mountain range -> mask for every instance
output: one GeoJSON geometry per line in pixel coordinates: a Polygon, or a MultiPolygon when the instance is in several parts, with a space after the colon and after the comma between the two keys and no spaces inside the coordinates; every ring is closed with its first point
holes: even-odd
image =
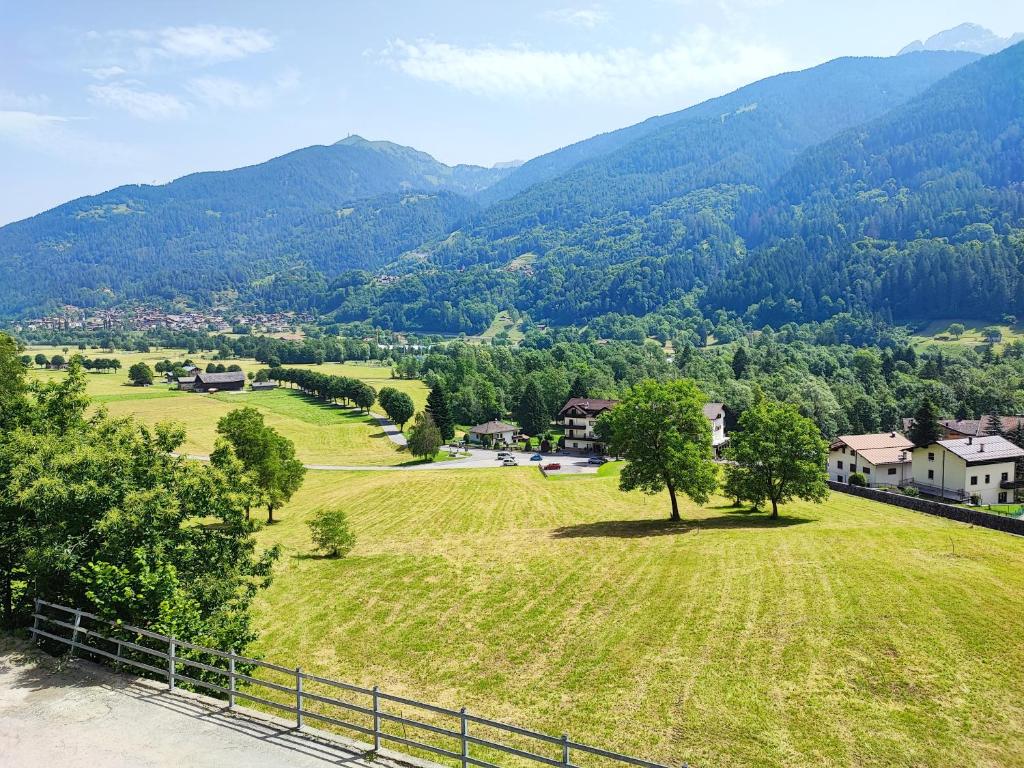
{"type": "Polygon", "coordinates": [[[914,41],[900,50],[900,54],[922,51],[962,51],[987,55],[996,53],[1024,40],[1024,32],[1003,37],[980,25],[971,23],[964,23],[936,34],[923,41],[919,40],[914,41]]]}
{"type": "Polygon", "coordinates": [[[891,321],[956,316],[986,317],[1022,312],[1024,241],[1024,44],[984,58],[965,51],[924,50],[888,58],[845,58],[759,81],[722,97],[589,139],[518,165],[449,167],[414,149],[353,136],[331,146],[309,147],[249,168],[191,175],[162,186],[130,185],[68,203],[0,230],[0,315],[16,316],[68,303],[86,307],[134,300],[317,310],[338,322],[368,321],[386,328],[479,332],[501,308],[517,307],[541,322],[582,325],[602,316],[725,310],[761,324],[823,319],[842,311],[863,312],[891,321]]]}

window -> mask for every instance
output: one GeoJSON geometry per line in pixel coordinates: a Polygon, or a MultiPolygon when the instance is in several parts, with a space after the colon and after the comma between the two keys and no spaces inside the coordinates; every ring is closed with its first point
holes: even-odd
{"type": "Polygon", "coordinates": [[[851,472],[851,473],[856,472],[857,472],[857,467],[855,464],[851,464],[849,468],[851,472]]]}
{"type": "Polygon", "coordinates": [[[846,448],[845,444],[842,448],[842,452],[845,456],[846,452],[846,448]]]}
{"type": "Polygon", "coordinates": [[[1006,503],[1007,499],[1007,492],[1003,491],[998,494],[998,503],[1006,503]]]}
{"type": "Polygon", "coordinates": [[[978,483],[978,476],[971,476],[970,479],[970,483],[968,483],[972,486],[976,486],[978,483]]]}
{"type": "Polygon", "coordinates": [[[990,483],[990,475],[986,474],[984,477],[984,482],[986,485],[990,483]]]}
{"type": "Polygon", "coordinates": [[[928,455],[928,461],[934,461],[935,457],[935,456],[934,452],[929,452],[928,455]]]}
{"type": "Polygon", "coordinates": [[[837,468],[839,469],[843,469],[843,461],[839,460],[838,462],[837,460],[837,468]]]}
{"type": "Polygon", "coordinates": [[[1001,481],[1004,482],[1008,481],[1008,472],[1005,472],[1001,473],[1001,481]]]}
{"type": "Polygon", "coordinates": [[[898,470],[894,467],[890,468],[889,467],[887,474],[890,475],[896,475],[898,470]]]}
{"type": "Polygon", "coordinates": [[[934,470],[929,469],[927,473],[928,480],[929,479],[934,479],[934,470]]]}
{"type": "Polygon", "coordinates": [[[844,479],[842,475],[838,475],[837,478],[837,482],[842,483],[844,482],[844,479]]]}
{"type": "Polygon", "coordinates": [[[863,474],[868,475],[870,474],[870,468],[867,466],[863,466],[865,467],[862,467],[863,474]]]}

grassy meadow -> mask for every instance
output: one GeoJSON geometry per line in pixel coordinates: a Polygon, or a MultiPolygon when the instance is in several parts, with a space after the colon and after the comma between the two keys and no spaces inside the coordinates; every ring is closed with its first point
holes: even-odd
{"type": "Polygon", "coordinates": [[[545,481],[533,468],[396,473],[311,473],[279,523],[260,531],[262,543],[284,546],[275,582],[257,601],[258,649],[270,659],[305,670],[488,716],[672,764],[743,766],[1005,766],[1024,765],[1024,540],[839,494],[822,505],[793,503],[776,523],[714,499],[707,507],[685,506],[683,524],[667,523],[668,498],[620,493],[612,470],[560,482],[545,481]],[[359,543],[347,559],[333,560],[312,556],[306,520],[313,508],[334,503],[347,509],[359,543]]]}
{"type": "Polygon", "coordinates": [[[919,346],[928,346],[959,345],[971,347],[979,347],[987,344],[982,333],[983,329],[989,326],[999,328],[1002,333],[1002,340],[994,345],[995,350],[1001,350],[1006,343],[1024,339],[1024,325],[1019,324],[1012,326],[1001,323],[972,320],[949,319],[932,321],[917,331],[911,338],[914,343],[919,346]],[[948,334],[948,327],[954,323],[961,323],[965,328],[965,332],[958,339],[948,334]]]}
{"type": "MultiPolygon", "coordinates": [[[[210,395],[177,391],[158,378],[153,387],[131,387],[126,373],[133,363],[142,361],[152,366],[166,357],[174,361],[188,356],[181,350],[159,350],[148,353],[123,352],[107,353],[96,349],[81,353],[89,357],[115,357],[122,362],[123,368],[116,373],[88,372],[88,393],[95,403],[104,407],[114,416],[132,415],[149,424],[170,420],[182,423],[188,432],[183,450],[190,454],[208,454],[214,446],[217,420],[234,409],[248,404],[262,411],[267,423],[295,442],[298,456],[306,463],[352,465],[395,465],[410,461],[412,457],[392,444],[375,420],[351,409],[328,405],[288,388],[265,392],[218,393],[210,395]]],[[[360,378],[376,388],[391,386],[409,393],[418,410],[425,404],[427,389],[421,381],[390,380],[390,369],[376,365],[326,363],[315,367],[325,373],[360,378]]],[[[62,378],[65,373],[32,368],[31,376],[38,379],[62,378]]],[[[254,360],[241,359],[224,362],[238,364],[247,372],[266,367],[254,360]]],[[[41,351],[49,357],[65,353],[59,348],[33,347],[26,351],[32,356],[41,351]]],[[[198,354],[189,356],[201,367],[212,361],[212,354],[205,356],[198,354]]],[[[78,351],[70,348],[67,356],[78,351]]]]}

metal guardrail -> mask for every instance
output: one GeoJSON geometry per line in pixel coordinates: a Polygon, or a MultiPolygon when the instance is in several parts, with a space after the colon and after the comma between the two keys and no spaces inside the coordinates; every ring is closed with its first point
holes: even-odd
{"type": "Polygon", "coordinates": [[[641,768],[670,768],[660,764],[573,741],[567,734],[557,737],[469,713],[465,708],[455,710],[380,691],[379,687],[368,688],[325,678],[265,661],[204,647],[142,628],[108,620],[82,610],[36,599],[31,631],[35,641],[46,639],[69,646],[73,655],[77,650],[122,665],[134,667],[166,680],[170,692],[180,683],[226,696],[229,709],[235,710],[238,697],[295,715],[296,729],[303,730],[306,718],[372,738],[373,751],[378,753],[384,741],[427,752],[458,763],[463,768],[501,768],[500,764],[473,754],[474,746],[530,762],[558,768],[581,768],[573,759],[581,755],[641,768]],[[289,704],[253,693],[259,687],[289,696],[289,704]],[[418,719],[394,713],[387,705],[411,707],[421,713],[418,719]],[[254,676],[260,669],[287,679],[287,685],[254,676]],[[426,734],[436,737],[432,743],[411,738],[405,726],[426,734]],[[191,668],[223,683],[181,673],[191,668]],[[484,730],[503,734],[504,742],[484,737],[484,730]],[[386,724],[402,725],[402,735],[385,729],[386,724]],[[46,609],[62,613],[63,618],[47,615],[46,609]],[[362,699],[362,704],[351,700],[354,696],[362,699]],[[349,720],[354,715],[363,722],[349,720]]]}

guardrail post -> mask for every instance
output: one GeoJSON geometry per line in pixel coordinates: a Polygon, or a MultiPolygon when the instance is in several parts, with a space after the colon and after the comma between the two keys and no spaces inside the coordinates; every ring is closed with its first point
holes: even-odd
{"type": "Polygon", "coordinates": [[[568,734],[563,734],[561,738],[562,746],[562,764],[566,766],[571,765],[570,760],[570,751],[568,734]]]}
{"type": "Polygon", "coordinates": [[[297,711],[296,715],[297,729],[301,730],[303,727],[303,692],[302,679],[303,679],[301,667],[297,667],[295,672],[296,676],[296,707],[297,711]]]}
{"type": "Polygon", "coordinates": [[[81,622],[81,609],[76,607],[75,612],[74,625],[72,637],[72,644],[70,653],[73,657],[76,653],[76,646],[79,629],[81,622]]]}
{"type": "Polygon", "coordinates": [[[374,751],[379,753],[381,740],[380,737],[380,725],[381,719],[379,715],[380,710],[379,699],[379,686],[374,686],[372,690],[373,725],[374,751]]]}
{"type": "Polygon", "coordinates": [[[229,687],[228,708],[233,709],[235,705],[235,692],[236,688],[235,665],[235,655],[233,650],[231,650],[228,657],[228,667],[229,687]]]}
{"type": "Polygon", "coordinates": [[[41,615],[41,605],[40,600],[37,596],[34,601],[34,612],[33,623],[31,631],[32,635],[34,641],[38,642],[37,632],[39,624],[39,620],[38,616],[41,615]]]}
{"type": "Polygon", "coordinates": [[[168,658],[167,673],[169,690],[172,691],[175,689],[176,660],[176,645],[175,638],[171,636],[168,643],[168,658]]]}
{"type": "Polygon", "coordinates": [[[463,706],[460,710],[461,749],[461,762],[462,768],[468,768],[469,747],[468,736],[468,721],[466,716],[467,710],[463,706]]]}

